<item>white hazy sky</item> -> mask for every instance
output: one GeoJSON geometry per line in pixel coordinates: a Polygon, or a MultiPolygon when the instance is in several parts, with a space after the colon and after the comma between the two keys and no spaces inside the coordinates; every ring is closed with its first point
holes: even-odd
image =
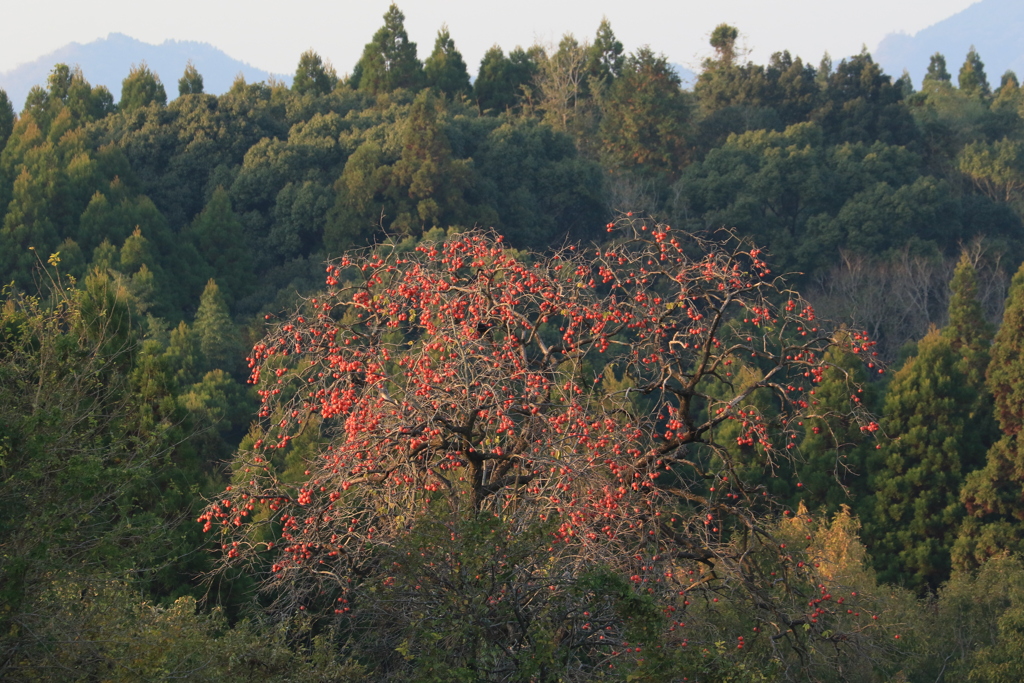
{"type": "MultiPolygon", "coordinates": [[[[827,49],[835,59],[858,52],[863,44],[873,49],[888,32],[901,31],[912,34],[971,5],[975,0],[719,0],[712,2],[649,0],[402,0],[398,3],[406,17],[406,27],[422,58],[430,53],[438,28],[445,22],[473,74],[484,52],[495,42],[507,50],[519,45],[556,42],[566,31],[589,40],[605,15],[628,52],[645,43],[675,62],[695,69],[707,52],[707,37],[717,24],[725,22],[738,26],[752,60],[763,63],[775,51],[786,49],[816,64],[827,49]]],[[[333,63],[340,74],[349,72],[381,21],[391,0],[244,0],[176,0],[172,3],[143,0],[104,0],[95,3],[78,0],[45,0],[41,2],[9,2],[0,13],[0,73],[37,58],[71,42],[86,43],[116,31],[153,44],[169,39],[205,41],[256,67],[278,73],[292,73],[302,52],[311,47],[333,63]]]]}

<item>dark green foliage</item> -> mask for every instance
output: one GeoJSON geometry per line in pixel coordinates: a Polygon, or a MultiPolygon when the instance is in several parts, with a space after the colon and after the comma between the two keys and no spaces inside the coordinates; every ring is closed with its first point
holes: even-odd
{"type": "Polygon", "coordinates": [[[178,92],[180,96],[199,94],[203,94],[204,90],[203,78],[194,65],[190,60],[187,64],[183,75],[178,82],[178,92]]]}
{"type": "Polygon", "coordinates": [[[480,174],[478,192],[483,202],[495,210],[498,218],[489,222],[515,245],[525,247],[532,244],[560,242],[565,236],[575,239],[590,238],[595,225],[600,225],[604,215],[601,199],[602,175],[596,163],[579,157],[570,137],[530,120],[507,122],[493,129],[474,156],[480,174]]]}
{"type": "Polygon", "coordinates": [[[426,85],[436,89],[451,98],[457,98],[470,95],[472,88],[465,62],[450,36],[447,27],[443,26],[439,31],[433,51],[424,64],[424,70],[426,85]]]}
{"type": "Polygon", "coordinates": [[[872,542],[875,565],[883,580],[921,590],[936,588],[949,577],[951,550],[964,514],[959,498],[965,475],[983,461],[986,445],[983,422],[972,413],[979,402],[978,387],[970,385],[959,355],[949,340],[934,330],[919,342],[917,356],[909,360],[894,378],[886,396],[881,425],[889,440],[884,442],[878,464],[872,470],[876,504],[866,534],[872,542]]]}
{"type": "Polygon", "coordinates": [[[329,64],[325,64],[319,54],[312,50],[308,50],[301,55],[292,84],[292,90],[301,95],[307,94],[320,95],[325,95],[332,91],[338,80],[337,76],[333,68],[329,64]]]}
{"type": "Polygon", "coordinates": [[[605,163],[618,171],[631,173],[663,183],[675,178],[685,157],[684,146],[690,109],[680,88],[679,78],[668,64],[664,56],[656,55],[647,48],[641,48],[626,59],[619,76],[612,85],[608,94],[600,129],[601,156],[605,163]]]}
{"type": "Polygon", "coordinates": [[[384,16],[385,23],[375,34],[370,43],[366,44],[361,58],[353,70],[352,81],[359,90],[374,94],[389,92],[399,88],[416,89],[420,88],[424,82],[423,66],[417,57],[416,44],[410,41],[404,27],[404,14],[393,3],[384,16]]]}
{"type": "Polygon", "coordinates": [[[527,50],[517,47],[506,57],[500,46],[493,46],[484,54],[474,86],[474,92],[481,112],[497,114],[517,107],[524,91],[538,71],[538,50],[527,50]]]}
{"type": "Polygon", "coordinates": [[[117,149],[91,146],[82,128],[74,128],[73,115],[68,107],[60,105],[59,112],[50,124],[50,135],[45,135],[32,114],[26,112],[19,120],[0,159],[0,177],[11,182],[0,195],[5,200],[6,215],[0,228],[0,271],[5,281],[16,280],[22,287],[28,284],[35,259],[28,247],[33,247],[45,256],[54,251],[63,239],[76,236],[78,220],[95,192],[104,188],[126,168],[123,157],[117,149]]]}
{"type": "Polygon", "coordinates": [[[1019,89],[1020,85],[1018,78],[1014,71],[1008,69],[1001,77],[999,86],[996,91],[996,95],[1007,92],[1007,90],[1012,91],[1019,89]]]}
{"type": "Polygon", "coordinates": [[[230,372],[239,368],[241,355],[238,348],[238,335],[230,317],[227,304],[215,281],[210,279],[201,296],[193,327],[199,343],[199,349],[205,361],[205,370],[221,369],[230,372]]]}
{"type": "Polygon", "coordinates": [[[910,359],[887,390],[882,426],[887,438],[873,476],[876,503],[867,532],[877,540],[874,559],[882,579],[932,591],[947,577],[952,562],[963,567],[963,535],[959,527],[966,514],[959,499],[964,480],[984,465],[985,454],[999,435],[992,413],[992,397],[984,382],[992,333],[981,308],[975,269],[966,251],[961,257],[950,284],[949,323],[938,335],[934,330],[917,345],[917,357],[910,359]]]}
{"type": "Polygon", "coordinates": [[[604,86],[608,86],[621,73],[625,60],[623,45],[616,37],[607,18],[603,17],[589,51],[587,69],[588,76],[595,79],[604,86]]]}
{"type": "Polygon", "coordinates": [[[945,57],[939,53],[935,53],[930,59],[928,68],[923,80],[924,84],[932,83],[939,85],[944,83],[948,85],[951,81],[951,77],[947,69],[945,57]]]}
{"type": "Polygon", "coordinates": [[[742,231],[770,248],[784,269],[811,272],[828,266],[839,249],[853,249],[863,253],[885,253],[916,241],[933,240],[940,249],[952,249],[963,235],[960,210],[947,183],[922,174],[920,157],[904,148],[880,143],[827,146],[823,129],[813,124],[792,125],[783,132],[754,131],[731,137],[725,144],[710,151],[703,161],[687,167],[679,186],[689,214],[703,217],[699,224],[743,226],[742,231]]]}
{"type": "Polygon", "coordinates": [[[730,59],[707,60],[694,90],[703,116],[699,124],[698,144],[704,149],[723,143],[728,134],[760,129],[782,129],[789,125],[805,121],[822,98],[815,70],[799,58],[793,59],[789,52],[774,53],[767,66],[752,64],[737,65],[730,59]]]}
{"type": "Polygon", "coordinates": [[[119,109],[125,113],[154,104],[164,106],[167,102],[166,92],[158,76],[149,70],[148,66],[144,62],[137,66],[133,66],[129,74],[122,82],[121,100],[118,105],[119,109]]]}
{"type": "Polygon", "coordinates": [[[66,114],[60,133],[65,132],[69,126],[84,123],[102,118],[114,110],[112,96],[104,86],[91,87],[77,67],[73,69],[64,64],[57,64],[47,79],[47,89],[34,87],[27,98],[24,112],[29,114],[44,131],[49,132],[52,122],[62,113],[66,114]]]}
{"type": "MultiPolygon", "coordinates": [[[[425,568],[404,566],[380,599],[379,625],[392,640],[364,640],[366,623],[324,645],[314,666],[309,631],[234,630],[184,608],[167,611],[137,605],[188,593],[210,560],[196,527],[182,526],[241,437],[252,411],[240,379],[242,358],[264,314],[293,308],[295,293],[312,292],[322,279],[321,256],[397,237],[406,249],[424,235],[492,226],[515,246],[541,249],[569,240],[598,241],[612,210],[650,210],[696,231],[729,226],[770,250],[774,271],[796,271],[834,298],[864,299],[864,291],[843,291],[836,264],[883,274],[906,264],[920,264],[922,283],[977,236],[993,260],[1017,260],[1024,200],[1023,95],[1011,71],[991,94],[982,62],[972,48],[953,88],[944,56],[932,56],[921,93],[883,73],[866,53],[814,67],[783,50],[761,65],[744,60],[736,27],[719,25],[693,94],[683,91],[665,59],[643,48],[628,56],[605,18],[589,46],[567,36],[552,55],[537,47],[487,51],[474,85],[446,27],[422,66],[393,5],[345,84],[314,51],[301,55],[292,86],[238,81],[224,96],[207,95],[195,65],[187,65],[172,103],[145,64],[128,74],[120,105],[73,66],[58,64],[20,109],[0,90],[0,284],[15,283],[0,314],[0,545],[0,679],[17,635],[12,618],[44,635],[34,654],[86,677],[118,679],[124,657],[138,657],[138,671],[182,672],[158,658],[173,631],[225,679],[240,675],[286,676],[284,662],[300,671],[334,671],[343,637],[382,670],[477,679],[489,652],[520,647],[523,678],[557,679],[571,648],[557,638],[558,609],[547,604],[518,637],[488,628],[481,606],[462,602],[478,588],[443,565],[449,545],[464,567],[494,559],[472,554],[490,523],[456,530],[424,525],[410,532],[451,584],[431,592],[436,609],[450,616],[440,650],[432,620],[403,613],[425,568]],[[21,297],[49,277],[40,268],[55,251],[60,271],[78,281],[60,305],[21,297]],[[576,80],[560,93],[550,78],[570,73],[576,80]],[[107,580],[127,576],[142,582],[120,588],[107,580]],[[63,653],[43,642],[79,643],[63,653]],[[552,104],[568,91],[571,108],[552,104]]],[[[952,567],[972,567],[1007,550],[1024,551],[1020,433],[1023,396],[1019,274],[994,348],[978,292],[999,286],[991,274],[983,287],[966,257],[953,273],[948,326],[919,343],[913,359],[888,385],[850,355],[836,355],[815,389],[816,414],[803,424],[793,476],[779,477],[750,449],[729,443],[731,424],[718,433],[746,479],[763,485],[787,507],[834,512],[846,504],[863,517],[883,579],[933,589],[952,567]],[[860,381],[864,408],[879,411],[885,396],[884,439],[836,417],[860,381]],[[965,515],[949,561],[951,537],[965,515]]],[[[986,605],[991,624],[958,626],[948,677],[1010,677],[1020,629],[1014,594],[975,601],[996,579],[954,577],[949,605],[986,605]]],[[[648,667],[628,672],[641,679],[756,675],[714,644],[731,626],[704,638],[708,648],[673,669],[651,652],[648,667]]],[[[577,579],[580,590],[651,625],[658,621],[642,599],[597,569],[577,579]]],[[[939,288],[890,277],[885,307],[909,300],[939,323],[939,288]]],[[[927,637],[908,637],[907,679],[936,680],[940,667],[914,678],[918,661],[945,659],[925,654],[927,637]]],[[[600,386],[626,393],[625,409],[643,412],[645,404],[629,378],[606,372],[600,386]]],[[[750,402],[770,416],[772,401],[757,394],[750,402]]],[[[919,336],[881,326],[882,336],[919,336]]],[[[542,534],[513,540],[542,546],[542,534]]],[[[706,605],[721,620],[721,604],[706,605]]]]}
{"type": "Polygon", "coordinates": [[[0,155],[2,153],[9,137],[14,128],[15,116],[14,108],[5,91],[0,88],[0,155]]]}
{"type": "Polygon", "coordinates": [[[123,184],[116,180],[103,192],[96,192],[81,216],[77,242],[84,253],[93,255],[94,265],[115,270],[134,279],[139,274],[138,285],[144,289],[143,280],[153,278],[150,294],[145,297],[147,306],[153,305],[152,313],[162,317],[176,318],[200,292],[201,284],[194,282],[197,276],[196,263],[197,257],[190,244],[179,239],[170,229],[165,218],[146,196],[133,196],[123,184]],[[134,246],[140,240],[146,244],[145,255],[132,254],[134,246]],[[145,273],[136,272],[143,264],[147,268],[145,273]],[[99,256],[107,250],[113,250],[109,255],[99,256]],[[121,245],[129,247],[127,253],[121,245]]]}
{"type": "Polygon", "coordinates": [[[428,90],[417,95],[399,132],[398,145],[381,145],[377,140],[368,139],[352,154],[335,186],[337,200],[329,216],[324,237],[324,244],[333,254],[360,243],[378,227],[402,235],[418,235],[436,225],[462,225],[473,222],[462,194],[470,178],[467,161],[454,159],[445,131],[444,112],[437,97],[428,90]]]}
{"type": "Polygon", "coordinates": [[[209,265],[210,271],[218,276],[223,284],[225,301],[232,302],[246,295],[254,283],[251,251],[245,239],[241,222],[233,211],[228,193],[218,186],[207,205],[191,226],[190,233],[197,249],[209,265]]]}
{"type": "Polygon", "coordinates": [[[961,256],[950,283],[951,294],[948,309],[949,318],[947,326],[942,330],[942,335],[950,340],[955,351],[961,354],[964,362],[964,369],[969,383],[980,390],[984,389],[985,373],[990,361],[989,350],[994,332],[990,323],[986,320],[979,298],[976,269],[966,251],[961,256]]]}
{"type": "Polygon", "coordinates": [[[987,373],[987,382],[995,400],[996,416],[1004,434],[1014,436],[1019,433],[1024,422],[1024,366],[1021,362],[1021,350],[1024,345],[1024,267],[1014,277],[1007,300],[1002,322],[992,345],[991,360],[987,373]]]}
{"type": "Polygon", "coordinates": [[[966,94],[975,97],[987,97],[992,93],[984,69],[984,65],[974,47],[972,46],[958,75],[958,84],[961,91],[966,94]]]}
{"type": "Polygon", "coordinates": [[[1012,280],[1002,321],[991,348],[991,359],[987,372],[987,384],[994,401],[994,412],[1002,434],[998,441],[990,448],[983,468],[971,473],[963,487],[962,498],[969,515],[957,544],[954,561],[967,566],[976,565],[1005,550],[1016,551],[1024,550],[1024,535],[1020,530],[1020,521],[1024,519],[1024,508],[1021,504],[1021,491],[1024,484],[1021,464],[1024,458],[1019,441],[1021,428],[1024,423],[1024,330],[1024,265],[1012,280]]]}
{"type": "Polygon", "coordinates": [[[827,82],[824,101],[812,114],[813,119],[820,122],[826,135],[826,140],[833,142],[856,142],[869,143],[874,141],[903,146],[914,142],[919,135],[908,107],[904,104],[902,88],[883,73],[867,52],[842,60],[827,82]]]}

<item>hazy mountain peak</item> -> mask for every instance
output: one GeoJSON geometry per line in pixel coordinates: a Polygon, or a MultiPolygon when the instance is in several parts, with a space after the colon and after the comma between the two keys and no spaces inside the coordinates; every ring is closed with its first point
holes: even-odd
{"type": "Polygon", "coordinates": [[[248,82],[264,81],[274,76],[280,80],[290,81],[290,77],[275,75],[233,58],[210,44],[193,41],[166,40],[158,45],[146,43],[121,33],[110,33],[105,37],[85,44],[71,43],[37,59],[0,74],[0,89],[4,89],[17,108],[21,107],[33,85],[44,85],[55,64],[62,63],[80,66],[87,80],[93,85],[106,85],[117,101],[120,97],[121,82],[127,76],[132,65],[145,61],[150,69],[160,77],[170,98],[177,96],[177,82],[183,73],[188,60],[192,61],[203,78],[205,92],[219,94],[227,91],[240,72],[248,82]]]}
{"type": "Polygon", "coordinates": [[[1024,75],[1024,44],[1019,40],[1024,31],[1024,4],[1016,0],[981,0],[961,11],[912,35],[904,33],[891,33],[882,40],[873,56],[888,73],[898,77],[906,68],[918,87],[928,67],[930,56],[939,51],[946,57],[947,67],[955,82],[957,74],[971,46],[975,47],[984,63],[989,82],[996,86],[1007,68],[1024,75]]]}

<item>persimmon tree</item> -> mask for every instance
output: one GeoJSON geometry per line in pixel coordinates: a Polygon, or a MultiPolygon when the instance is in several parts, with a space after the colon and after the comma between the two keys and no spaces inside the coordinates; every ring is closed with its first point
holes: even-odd
{"type": "Polygon", "coordinates": [[[689,646],[686,612],[742,602],[740,654],[746,637],[782,667],[803,659],[814,639],[830,641],[838,652],[872,628],[870,615],[836,604],[808,552],[788,547],[772,535],[785,511],[770,497],[763,478],[783,472],[800,458],[796,445],[815,417],[878,429],[859,406],[859,389],[851,380],[849,410],[823,415],[814,390],[829,365],[825,353],[839,343],[871,362],[871,342],[855,332],[834,335],[817,321],[811,307],[772,275],[760,252],[727,233],[708,240],[624,215],[606,247],[568,247],[547,256],[514,252],[492,234],[468,233],[413,247],[389,244],[330,261],[326,268],[326,289],[272,326],[249,360],[262,403],[257,426],[233,463],[233,482],[198,520],[218,536],[223,567],[244,566],[260,576],[276,610],[321,613],[376,635],[362,640],[382,675],[414,668],[422,674],[461,671],[474,680],[544,680],[556,675],[589,680],[596,668],[678,672],[680,656],[697,668],[725,659],[689,646]]]}

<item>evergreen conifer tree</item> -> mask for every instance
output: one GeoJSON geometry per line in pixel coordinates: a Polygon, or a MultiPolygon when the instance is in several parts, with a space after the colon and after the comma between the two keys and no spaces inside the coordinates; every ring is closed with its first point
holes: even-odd
{"type": "Polygon", "coordinates": [[[951,82],[951,76],[948,71],[945,56],[938,52],[930,57],[930,62],[923,80],[924,84],[932,83],[939,84],[945,83],[947,84],[951,82]]]}
{"type": "Polygon", "coordinates": [[[883,445],[879,468],[873,468],[875,503],[871,523],[865,526],[866,536],[872,541],[874,561],[882,579],[921,590],[936,588],[950,576],[950,553],[964,515],[959,496],[967,464],[979,460],[985,448],[973,411],[978,403],[978,391],[971,385],[963,371],[963,363],[951,340],[934,329],[919,342],[918,353],[896,375],[885,399],[882,427],[888,441],[883,445]]]}
{"type": "Polygon", "coordinates": [[[221,369],[231,372],[238,364],[238,345],[236,340],[237,334],[235,327],[230,317],[227,305],[214,279],[211,278],[204,289],[193,325],[204,361],[205,370],[221,369]]]}
{"type": "Polygon", "coordinates": [[[15,119],[14,109],[10,100],[4,90],[0,88],[0,153],[3,152],[5,145],[13,130],[15,119]]]}
{"type": "Polygon", "coordinates": [[[1002,433],[999,439],[988,451],[984,468],[974,471],[968,476],[961,495],[969,516],[965,521],[954,551],[954,563],[965,566],[976,565],[1003,551],[1021,552],[1024,548],[1024,462],[1019,436],[1024,422],[1024,264],[1012,279],[1002,321],[991,348],[991,358],[986,375],[987,385],[993,397],[996,418],[1002,433]]]}
{"type": "Polygon", "coordinates": [[[325,64],[319,54],[312,50],[308,50],[302,54],[293,79],[292,90],[300,94],[311,93],[317,95],[325,95],[332,91],[338,80],[335,70],[329,64],[325,64]]]}
{"type": "Polygon", "coordinates": [[[204,91],[204,85],[203,78],[190,59],[187,64],[183,75],[178,82],[178,88],[179,96],[194,94],[202,94],[204,91]]]}
{"type": "Polygon", "coordinates": [[[621,74],[610,89],[605,104],[600,130],[602,157],[609,166],[617,171],[629,171],[656,182],[663,182],[674,178],[684,156],[685,128],[689,115],[688,99],[681,90],[680,80],[663,55],[657,55],[644,46],[627,58],[621,74]]]}
{"type": "Polygon", "coordinates": [[[423,66],[416,55],[416,44],[410,41],[404,26],[404,15],[396,5],[392,4],[384,15],[385,23],[375,34],[371,42],[366,45],[361,58],[354,69],[352,80],[359,89],[374,94],[391,91],[399,88],[417,89],[423,84],[423,66]]]}
{"type": "Polygon", "coordinates": [[[158,76],[149,69],[145,62],[132,67],[129,74],[122,82],[121,99],[118,106],[121,111],[127,112],[156,103],[160,105],[166,105],[167,99],[166,92],[158,76]]]}
{"type": "Polygon", "coordinates": [[[942,335],[950,340],[954,350],[961,354],[965,365],[964,372],[969,382],[981,392],[984,388],[984,375],[989,363],[989,350],[992,340],[993,332],[992,327],[985,318],[979,297],[976,270],[966,251],[961,257],[955,270],[950,286],[951,291],[948,311],[949,319],[948,324],[942,331],[942,335]]]}
{"type": "Polygon", "coordinates": [[[425,62],[424,69],[427,85],[436,89],[453,98],[470,93],[472,89],[469,76],[465,62],[450,36],[447,26],[442,26],[438,33],[433,51],[425,62]]]}
{"type": "Polygon", "coordinates": [[[198,336],[193,328],[182,320],[176,328],[172,329],[169,334],[169,342],[163,356],[177,384],[183,387],[199,381],[203,374],[205,366],[200,349],[198,336]]]}
{"type": "Polygon", "coordinates": [[[607,84],[619,76],[624,64],[623,45],[616,37],[607,18],[603,18],[600,24],[594,40],[589,49],[588,62],[588,75],[602,83],[607,84]]]}
{"type": "Polygon", "coordinates": [[[528,51],[518,47],[510,52],[507,58],[499,46],[495,45],[486,52],[481,62],[477,78],[474,84],[474,92],[481,111],[497,114],[513,108],[517,105],[525,87],[530,83],[539,70],[538,59],[542,54],[539,48],[532,48],[528,51]]]}
{"type": "Polygon", "coordinates": [[[984,69],[984,65],[974,47],[972,45],[958,76],[959,89],[966,94],[978,97],[986,97],[992,94],[984,69]]]}
{"type": "Polygon", "coordinates": [[[1013,70],[1007,70],[1002,76],[1000,80],[1000,85],[996,93],[1002,92],[1008,89],[1015,91],[1019,89],[1020,85],[1019,80],[1016,74],[1013,70]]]}

